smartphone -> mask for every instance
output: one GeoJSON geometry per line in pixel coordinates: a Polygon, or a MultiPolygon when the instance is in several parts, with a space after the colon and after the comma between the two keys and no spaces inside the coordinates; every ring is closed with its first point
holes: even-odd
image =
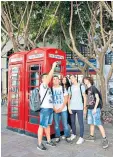
{"type": "Polygon", "coordinates": [[[61,61],[57,61],[57,65],[60,65],[61,63],[61,61]]]}

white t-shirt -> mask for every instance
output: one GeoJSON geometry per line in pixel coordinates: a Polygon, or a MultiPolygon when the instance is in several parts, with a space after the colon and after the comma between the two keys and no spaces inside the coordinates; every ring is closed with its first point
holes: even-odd
{"type": "MultiPolygon", "coordinates": [[[[56,88],[56,87],[51,88],[53,89],[53,104],[57,109],[61,108],[62,104],[63,106],[64,100],[64,96],[67,96],[68,94],[68,93],[65,88],[64,92],[63,94],[62,86],[60,86],[56,88]]],[[[67,104],[62,111],[62,112],[67,110],[67,104]]]]}
{"type": "Polygon", "coordinates": [[[43,83],[40,85],[40,92],[39,90],[41,102],[43,98],[44,98],[44,100],[42,104],[41,103],[41,108],[53,108],[52,94],[51,90],[48,86],[43,83]],[[45,97],[45,99],[44,96],[46,92],[47,91],[47,93],[45,97]],[[49,88],[48,91],[47,90],[47,88],[49,88]]]}

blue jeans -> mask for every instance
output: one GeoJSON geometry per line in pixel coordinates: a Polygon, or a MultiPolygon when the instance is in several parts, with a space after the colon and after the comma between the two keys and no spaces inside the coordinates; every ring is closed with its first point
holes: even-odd
{"type": "Polygon", "coordinates": [[[75,136],[76,134],[76,123],[75,125],[76,121],[76,113],[77,113],[79,125],[80,127],[80,138],[81,136],[83,139],[84,129],[83,114],[83,110],[72,110],[72,113],[74,114],[70,114],[71,118],[72,131],[75,136]]]}
{"type": "Polygon", "coordinates": [[[64,130],[64,136],[66,137],[70,137],[70,133],[67,121],[67,111],[64,111],[60,113],[55,113],[54,111],[54,115],[55,129],[55,135],[56,137],[60,137],[60,116],[62,118],[62,122],[64,130]]]}
{"type": "Polygon", "coordinates": [[[41,108],[40,113],[40,125],[44,128],[46,128],[50,125],[52,125],[53,117],[53,109],[51,108],[41,108]]]}

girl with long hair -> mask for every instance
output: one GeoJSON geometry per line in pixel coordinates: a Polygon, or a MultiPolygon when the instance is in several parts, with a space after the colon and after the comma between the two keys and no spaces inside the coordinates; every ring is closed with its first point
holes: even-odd
{"type": "MultiPolygon", "coordinates": [[[[61,81],[61,85],[63,89],[63,93],[65,89],[66,89],[68,93],[68,89],[71,85],[68,78],[66,76],[64,77],[63,77],[61,81]]],[[[70,129],[72,129],[71,125],[71,121],[69,111],[67,109],[68,113],[68,123],[70,127],[70,129]]]]}

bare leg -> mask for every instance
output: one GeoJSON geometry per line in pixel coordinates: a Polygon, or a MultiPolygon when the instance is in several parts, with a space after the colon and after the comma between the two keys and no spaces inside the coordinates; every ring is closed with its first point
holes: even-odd
{"type": "Polygon", "coordinates": [[[48,126],[48,127],[44,129],[46,134],[47,140],[49,143],[51,139],[50,136],[50,126],[48,126]]]}
{"type": "Polygon", "coordinates": [[[38,144],[40,145],[42,143],[43,131],[43,127],[41,126],[39,126],[38,131],[38,144]]]}
{"type": "Polygon", "coordinates": [[[101,125],[98,126],[102,136],[104,139],[106,136],[105,131],[103,126],[101,125]]]}
{"type": "Polygon", "coordinates": [[[92,123],[90,126],[90,135],[93,136],[94,136],[94,133],[95,127],[92,123]]]}

